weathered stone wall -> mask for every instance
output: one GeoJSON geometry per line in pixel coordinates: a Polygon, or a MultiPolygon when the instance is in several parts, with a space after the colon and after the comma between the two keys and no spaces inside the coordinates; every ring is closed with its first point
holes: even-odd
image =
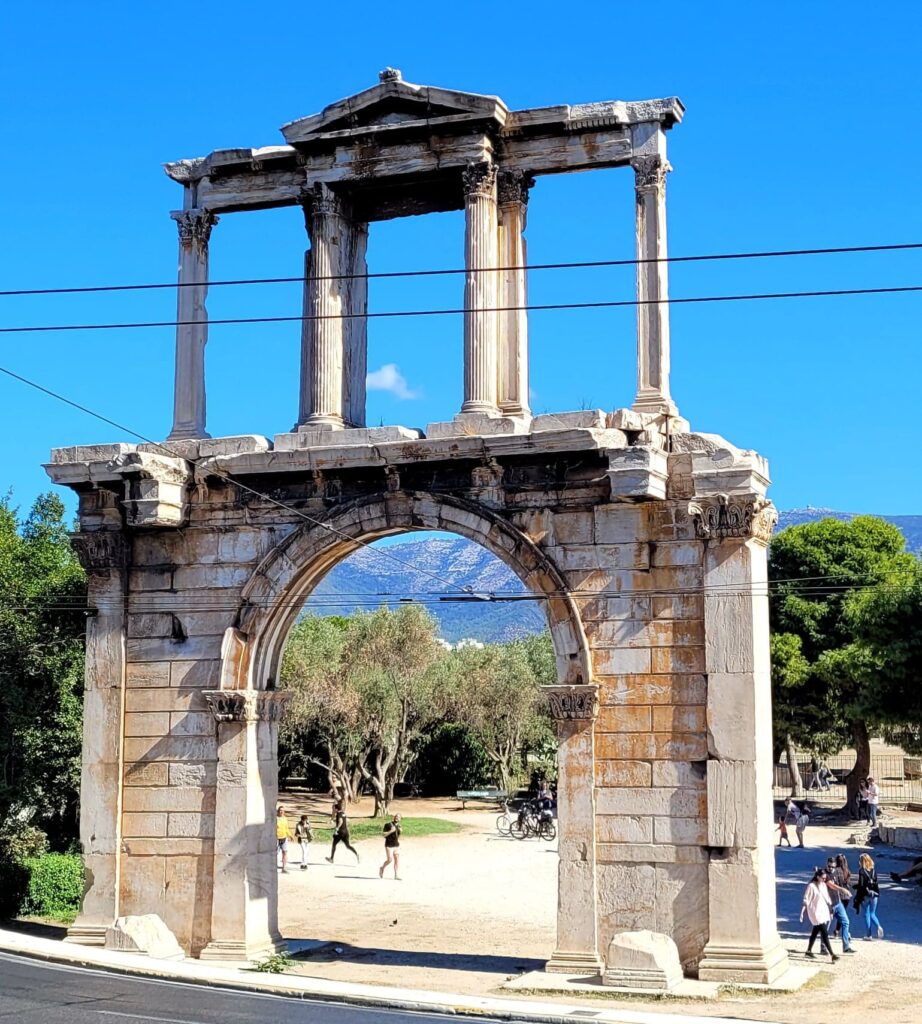
{"type": "Polygon", "coordinates": [[[101,607],[90,637],[83,807],[104,826],[90,843],[91,887],[73,938],[91,942],[108,917],[157,911],[190,952],[213,957],[246,956],[277,943],[274,816],[278,701],[260,704],[255,695],[272,690],[288,629],[313,585],[362,540],[410,529],[450,530],[473,539],[507,562],[545,604],[558,659],[561,795],[558,947],[548,969],[597,972],[613,934],[645,928],[671,935],[687,968],[702,964],[711,976],[766,978],[776,964],[773,878],[760,850],[771,850],[770,724],[764,579],[764,502],[752,483],[765,480],[759,457],[726,448],[668,454],[659,446],[607,449],[600,441],[625,443],[621,430],[565,430],[543,449],[512,438],[449,440],[394,446],[404,461],[396,467],[338,457],[319,469],[316,451],[245,451],[229,458],[244,487],[226,477],[230,464],[190,474],[181,505],[158,503],[157,488],[148,485],[142,505],[130,475],[164,468],[123,454],[103,464],[66,452],[57,472],[81,490],[81,523],[96,560],[90,597],[101,607]]]}

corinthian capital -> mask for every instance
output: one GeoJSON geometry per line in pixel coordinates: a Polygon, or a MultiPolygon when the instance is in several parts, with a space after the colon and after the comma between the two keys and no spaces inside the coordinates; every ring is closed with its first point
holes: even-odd
{"type": "Polygon", "coordinates": [[[462,174],[462,179],[465,196],[470,197],[477,196],[494,197],[497,175],[496,165],[486,161],[468,164],[462,174]]]}
{"type": "Polygon", "coordinates": [[[308,220],[313,215],[328,216],[344,216],[344,206],[340,197],[325,184],[317,182],[310,185],[305,184],[299,194],[298,200],[304,209],[305,216],[308,220]]]}
{"type": "Polygon", "coordinates": [[[218,217],[210,210],[199,208],[173,212],[171,216],[177,223],[181,245],[185,248],[195,247],[200,254],[204,253],[207,249],[212,227],[218,222],[218,217]]]}
{"type": "Polygon", "coordinates": [[[694,523],[696,535],[700,538],[708,540],[722,540],[730,538],[753,539],[763,544],[768,544],[778,519],[777,511],[770,501],[759,495],[730,496],[723,494],[711,497],[697,498],[689,503],[688,511],[694,523]]]}
{"type": "Polygon", "coordinates": [[[203,691],[203,695],[214,717],[217,722],[248,722],[263,721],[278,722],[292,694],[288,691],[268,691],[247,689],[249,690],[227,690],[203,691]]]}
{"type": "Polygon", "coordinates": [[[536,181],[533,177],[520,170],[514,171],[501,171],[498,176],[498,205],[506,205],[518,203],[523,206],[527,205],[530,191],[536,181]]]}
{"type": "Polygon", "coordinates": [[[671,168],[667,160],[658,155],[651,156],[635,157],[631,162],[635,172],[635,189],[640,190],[662,189],[665,185],[665,175],[671,168]]]}
{"type": "Polygon", "coordinates": [[[556,722],[569,721],[580,721],[589,722],[595,719],[598,713],[598,684],[573,684],[571,685],[555,685],[542,687],[549,700],[551,716],[556,722]]]}

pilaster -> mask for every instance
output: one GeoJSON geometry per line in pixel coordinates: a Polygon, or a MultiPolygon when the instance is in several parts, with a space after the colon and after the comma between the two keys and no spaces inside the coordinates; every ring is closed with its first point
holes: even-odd
{"type": "Polygon", "coordinates": [[[465,263],[466,271],[464,301],[464,397],[461,412],[498,415],[497,395],[498,369],[496,297],[498,292],[497,272],[498,240],[496,166],[486,161],[470,164],[463,173],[465,204],[465,263]]]}
{"type": "Polygon", "coordinates": [[[273,826],[277,796],[277,756],[278,722],[291,694],[283,691],[229,690],[204,691],[203,695],[217,723],[217,756],[211,940],[199,954],[202,960],[250,960],[257,954],[284,946],[278,927],[278,901],[276,877],[276,841],[273,826]]]}
{"type": "Polygon", "coordinates": [[[704,584],[705,664],[708,682],[707,709],[708,738],[707,787],[709,866],[709,939],[699,966],[699,978],[713,981],[771,983],[787,970],[788,960],[777,931],[774,853],[773,843],[771,707],[766,546],[778,517],[772,505],[760,495],[719,495],[694,499],[688,509],[698,537],[705,541],[704,584]]]}
{"type": "Polygon", "coordinates": [[[168,439],[207,438],[206,425],[205,348],[208,336],[208,322],[206,304],[208,285],[208,249],[211,230],[218,219],[209,209],[190,208],[170,214],[177,224],[179,235],[179,258],[173,426],[168,439]]]}
{"type": "Polygon", "coordinates": [[[558,734],[558,782],[557,803],[559,847],[557,946],[546,966],[547,972],[574,975],[594,975],[602,973],[603,963],[598,951],[596,870],[595,855],[594,754],[593,724],[598,713],[598,687],[592,683],[544,687],[558,734]]]}
{"type": "Polygon", "coordinates": [[[77,918],[68,930],[65,942],[104,946],[106,930],[113,925],[120,912],[120,875],[124,704],[126,661],[126,598],[129,543],[123,532],[104,529],[75,534],[71,541],[88,577],[88,605],[97,611],[87,618],[86,655],[80,805],[80,840],[88,886],[77,918]]]}

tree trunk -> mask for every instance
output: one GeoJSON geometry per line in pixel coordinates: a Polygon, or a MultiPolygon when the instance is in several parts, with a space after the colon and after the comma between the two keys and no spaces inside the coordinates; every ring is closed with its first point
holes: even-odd
{"type": "Polygon", "coordinates": [[[803,784],[796,758],[796,752],[793,741],[789,733],[785,739],[785,745],[787,765],[789,773],[789,778],[791,786],[790,798],[799,798],[804,796],[803,784]]]}
{"type": "Polygon", "coordinates": [[[870,749],[870,739],[866,722],[860,719],[852,722],[853,742],[856,753],[855,763],[851,771],[846,777],[847,796],[845,809],[850,813],[857,808],[859,783],[862,779],[866,779],[870,771],[871,760],[870,749]]]}

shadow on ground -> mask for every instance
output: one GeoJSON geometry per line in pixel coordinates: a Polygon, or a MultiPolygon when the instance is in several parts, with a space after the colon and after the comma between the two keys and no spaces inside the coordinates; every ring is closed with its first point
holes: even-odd
{"type": "MultiPolygon", "coordinates": [[[[485,954],[449,953],[434,951],[400,950],[355,946],[347,943],[329,942],[318,948],[295,954],[294,959],[300,962],[355,963],[372,961],[376,964],[384,966],[423,968],[514,975],[543,969],[545,964],[543,960],[485,954]]],[[[298,939],[288,936],[291,941],[297,942],[298,939]]]]}
{"type": "MultiPolygon", "coordinates": [[[[846,845],[809,846],[810,832],[808,828],[806,848],[775,848],[777,888],[778,925],[782,938],[808,938],[810,929],[807,919],[801,925],[799,918],[804,890],[817,866],[825,866],[828,857],[841,853],[846,855],[852,875],[852,889],[857,879],[859,854],[869,852],[877,869],[881,893],[877,914],[885,931],[886,939],[898,942],[922,945],[922,930],[919,923],[922,918],[922,889],[910,883],[895,883],[890,880],[890,873],[904,871],[914,858],[908,852],[877,845],[869,850],[846,845]]],[[[853,901],[848,914],[853,939],[860,940],[866,933],[863,911],[857,915],[853,912],[853,901]]],[[[821,829],[816,829],[815,835],[821,834],[821,829]]]]}

